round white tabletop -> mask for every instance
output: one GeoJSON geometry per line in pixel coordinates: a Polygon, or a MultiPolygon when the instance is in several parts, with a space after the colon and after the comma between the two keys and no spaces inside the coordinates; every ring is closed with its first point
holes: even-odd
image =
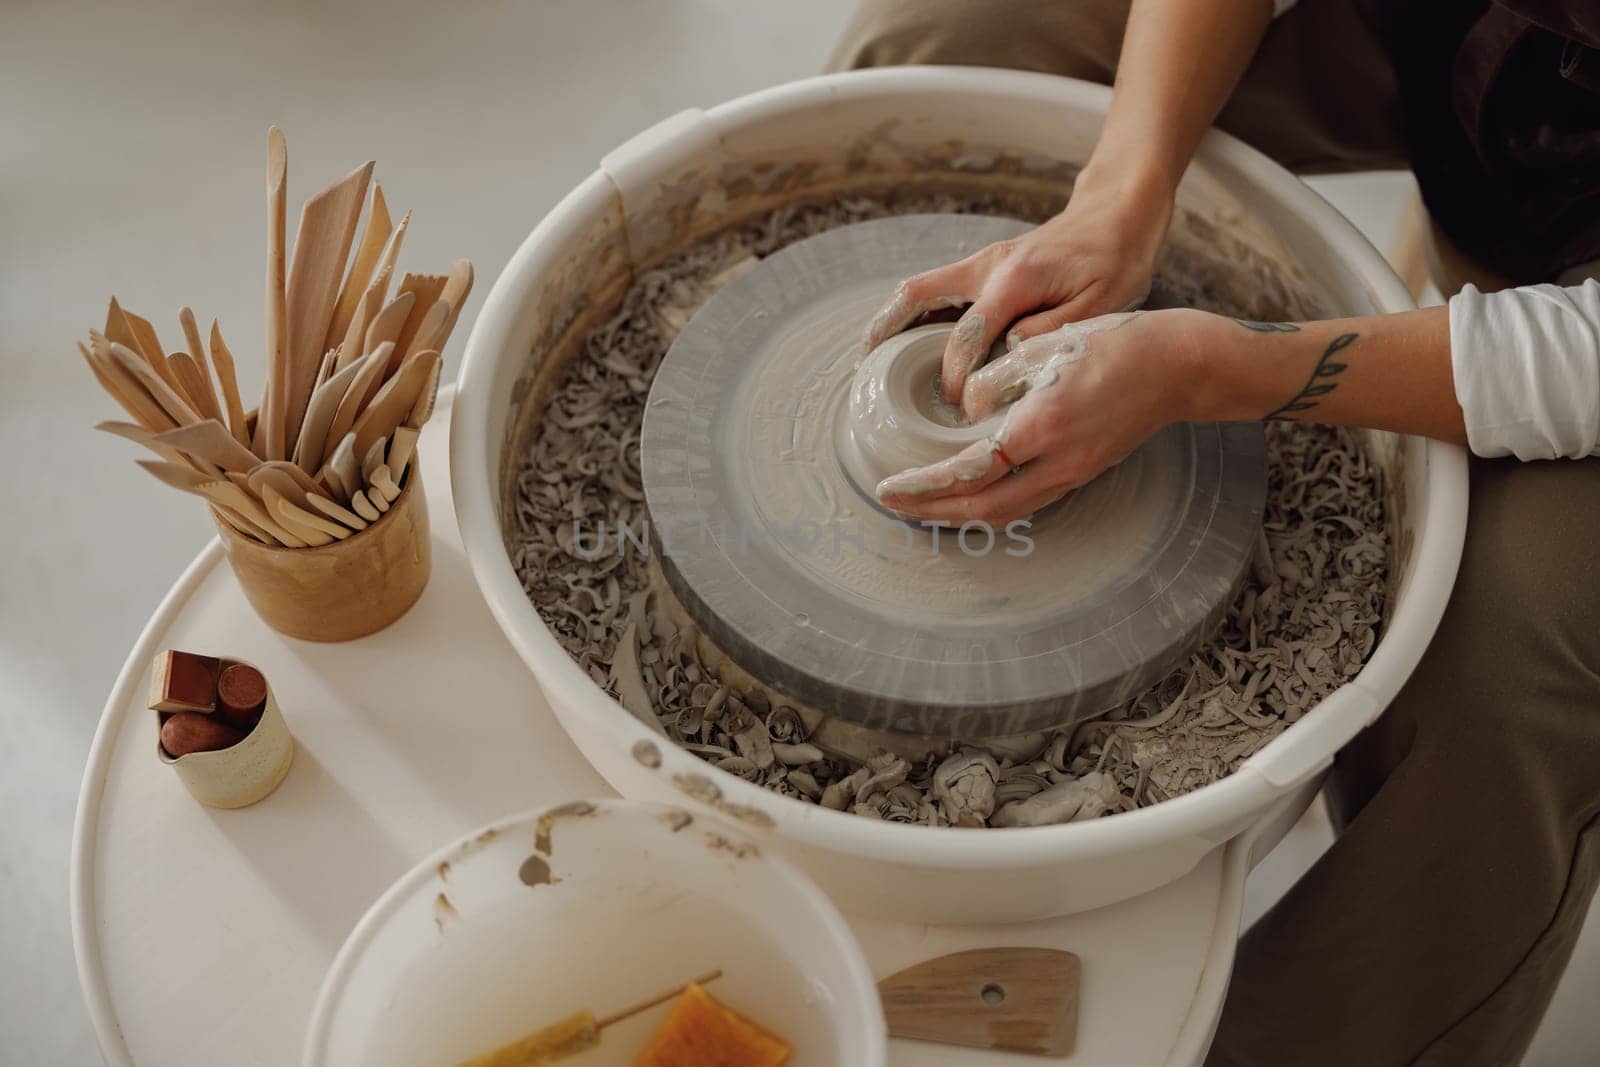
{"type": "MultiPolygon", "coordinates": [[[[128,657],[102,714],[80,794],[72,856],[71,903],[78,971],[104,1057],[114,1067],[284,1066],[298,1062],[309,1015],[326,967],[364,910],[393,880],[440,846],[495,818],[562,800],[613,793],[561,731],[536,682],[499,632],[470,575],[449,500],[447,392],[418,446],[434,541],[433,578],[417,605],[394,626],[362,640],[330,646],[296,641],[269,630],[250,609],[214,540],[171,588],[128,657]],[[145,703],[151,657],[167,647],[246,657],[267,672],[298,745],[293,766],[279,790],[251,808],[224,812],[199,806],[156,756],[156,724],[145,703]]],[[[944,927],[849,917],[878,978],[943,952],[1000,945],[1041,945],[1073,950],[1083,961],[1078,1044],[1069,1063],[1132,1065],[1197,1063],[1210,1039],[1231,967],[1246,872],[1273,831],[1270,817],[1260,829],[1216,850],[1183,879],[1140,898],[1094,912],[1025,925],[944,927]]],[[[895,1040],[891,1063],[967,1067],[1030,1062],[1028,1058],[895,1040]]]]}

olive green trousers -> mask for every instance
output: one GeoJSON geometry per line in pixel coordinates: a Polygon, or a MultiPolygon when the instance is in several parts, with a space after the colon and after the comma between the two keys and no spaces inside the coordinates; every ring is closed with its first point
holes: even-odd
{"type": "MultiPolygon", "coordinates": [[[[1472,458],[1470,514],[1462,566],[1440,629],[1411,680],[1383,716],[1339,754],[1327,791],[1339,838],[1301,881],[1244,936],[1210,1063],[1264,1065],[1509,1065],[1526,1050],[1569,958],[1600,878],[1600,458],[1528,463],[1472,458]]],[[[1392,72],[1382,45],[1382,4],[1355,0],[1303,0],[1275,23],[1217,124],[1299,173],[1406,167],[1392,72]]],[[[848,28],[830,64],[835,69],[922,62],[1027,69],[1109,83],[1114,75],[1128,0],[867,0],[848,28]]]]}

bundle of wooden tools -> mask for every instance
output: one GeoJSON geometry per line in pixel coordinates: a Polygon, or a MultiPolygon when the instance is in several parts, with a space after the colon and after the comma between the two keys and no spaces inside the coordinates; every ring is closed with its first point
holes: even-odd
{"type": "Polygon", "coordinates": [[[188,351],[166,352],[150,322],[111,301],[105,326],[78,347],[99,383],[135,421],[100,423],[97,428],[143,444],[160,458],[138,464],[169,485],[205,498],[220,519],[257,542],[294,548],[325,545],[345,539],[379,519],[401,493],[420,429],[434,407],[443,350],[473,283],[472,266],[461,259],[445,275],[403,274],[391,300],[389,293],[410,214],[394,224],[369,161],[304,203],[291,260],[285,247],[287,149],[281,130],[272,126],[268,138],[268,257],[266,287],[266,380],[259,408],[247,415],[241,403],[234,358],[214,320],[207,345],[188,306],[178,312],[188,351]],[[369,204],[359,243],[354,240],[365,202],[369,204]]]}

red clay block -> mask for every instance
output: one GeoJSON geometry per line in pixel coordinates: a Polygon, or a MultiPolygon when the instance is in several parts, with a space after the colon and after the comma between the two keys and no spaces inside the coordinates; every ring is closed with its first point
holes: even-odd
{"type": "Polygon", "coordinates": [[[267,695],[267,685],[262,673],[247,664],[234,663],[222,670],[217,685],[217,706],[219,718],[231,725],[245,731],[253,730],[264,708],[267,695]]]}
{"type": "Polygon", "coordinates": [[[210,712],[216,708],[216,686],[221,666],[218,658],[172,649],[159,653],[153,666],[149,706],[156,711],[171,712],[187,711],[210,712]]]}

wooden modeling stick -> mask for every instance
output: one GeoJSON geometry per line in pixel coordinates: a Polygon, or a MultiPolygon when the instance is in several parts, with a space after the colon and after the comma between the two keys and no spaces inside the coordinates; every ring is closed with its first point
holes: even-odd
{"type": "Polygon", "coordinates": [[[288,471],[299,469],[295,465],[286,461],[264,461],[247,474],[247,484],[251,492],[265,501],[264,491],[269,486],[286,499],[299,506],[303,506],[308,493],[288,471]]]}
{"type": "Polygon", "coordinates": [[[213,320],[210,333],[210,345],[211,359],[222,393],[229,431],[242,446],[249,448],[251,444],[247,420],[238,386],[235,360],[223,340],[217,320],[213,320]]]}
{"type": "Polygon", "coordinates": [[[165,414],[144,389],[130,378],[125,378],[119,368],[114,366],[107,352],[103,354],[79,342],[78,349],[98,382],[137,423],[149,432],[158,432],[176,425],[165,414]]]}
{"type": "MultiPolygon", "coordinates": [[[[262,490],[264,503],[268,514],[287,529],[304,539],[309,545],[318,546],[331,543],[335,538],[317,524],[335,525],[318,516],[313,516],[289,502],[270,485],[263,485],[262,490]],[[302,517],[315,520],[315,524],[302,521],[302,517]]],[[[341,531],[341,538],[348,535],[348,531],[341,531]]]]}
{"type": "Polygon", "coordinates": [[[357,454],[363,456],[376,440],[390,437],[415,407],[430,379],[436,377],[440,357],[437,351],[429,350],[415,353],[404,362],[397,373],[382,385],[353,426],[357,437],[355,447],[357,454]]]}
{"type": "Polygon", "coordinates": [[[323,461],[329,429],[354,377],[361,371],[362,363],[357,361],[335,372],[329,380],[321,385],[314,394],[302,424],[301,434],[294,448],[294,462],[303,468],[318,469],[323,461]]]}
{"type": "Polygon", "coordinates": [[[167,358],[168,365],[180,386],[179,393],[202,418],[221,420],[222,415],[214,396],[210,393],[204,372],[191,355],[181,351],[170,354],[167,358]]]}
{"type": "Polygon", "coordinates": [[[435,405],[442,361],[434,360],[429,374],[407,419],[404,424],[419,431],[431,416],[435,405]]]}
{"type": "Polygon", "coordinates": [[[589,1010],[579,1011],[486,1054],[463,1061],[458,1067],[531,1067],[569,1057],[597,1046],[603,1030],[680,996],[692,986],[705,985],[721,977],[723,971],[716,969],[695,980],[603,1017],[597,1017],[589,1010]]]}
{"type": "Polygon", "coordinates": [[[266,187],[268,215],[268,247],[265,306],[267,376],[252,448],[257,454],[269,459],[285,459],[286,446],[284,424],[289,376],[288,319],[286,288],[286,186],[287,156],[286,143],[281,129],[274,125],[268,131],[268,161],[266,187]]]}
{"type": "Polygon", "coordinates": [[[175,425],[182,426],[199,420],[199,415],[166,380],[159,375],[135,353],[120,343],[112,342],[109,350],[112,361],[122,370],[125,376],[137,382],[158,404],[175,425]]]}
{"type": "Polygon", "coordinates": [[[384,463],[386,440],[380,438],[366,449],[364,453],[357,449],[355,453],[361,456],[360,464],[363,481],[370,484],[371,475],[376,468],[384,463]]]}
{"type": "Polygon", "coordinates": [[[447,276],[446,284],[440,295],[440,299],[448,303],[451,309],[443,330],[442,336],[429,346],[442,351],[455,326],[461,310],[470,293],[474,278],[473,268],[469,260],[462,259],[453,264],[447,276]]]}
{"type": "Polygon", "coordinates": [[[347,434],[337,443],[325,467],[336,476],[338,483],[344,487],[347,494],[355,492],[362,487],[362,483],[359,462],[354,453],[354,432],[347,434]]]}
{"type": "Polygon", "coordinates": [[[367,333],[379,309],[379,298],[374,289],[369,288],[361,296],[334,353],[335,358],[329,373],[336,373],[358,360],[364,352],[364,344],[367,333]]]}
{"type": "Polygon", "coordinates": [[[415,293],[403,293],[382,308],[373,319],[363,340],[362,355],[368,355],[386,342],[397,342],[403,327],[416,301],[415,293]]]}
{"type": "Polygon", "coordinates": [[[249,472],[261,461],[235,439],[217,419],[206,419],[170,430],[156,436],[156,441],[200,458],[228,472],[249,472]]]}
{"type": "Polygon", "coordinates": [[[388,503],[392,503],[399,497],[401,490],[392,477],[387,464],[380,464],[374,469],[368,480],[370,487],[368,493],[370,498],[372,489],[376,489],[388,503]]]}
{"type": "Polygon", "coordinates": [[[334,348],[342,341],[360,303],[366,296],[369,284],[393,229],[393,223],[379,182],[373,181],[371,187],[370,204],[363,233],[337,301],[323,344],[325,350],[334,348]]]}
{"type": "MultiPolygon", "coordinates": [[[[413,294],[414,302],[396,341],[395,351],[390,370],[394,370],[410,349],[412,342],[419,334],[438,301],[447,281],[447,276],[407,273],[402,278],[397,295],[413,294]]],[[[432,328],[440,327],[448,313],[447,307],[441,316],[437,316],[432,328]]]]}
{"type": "Polygon", "coordinates": [[[359,531],[367,528],[368,522],[352,511],[340,505],[321,493],[307,493],[307,501],[312,509],[320,512],[325,516],[335,520],[346,526],[353,531],[359,531]]]}
{"type": "Polygon", "coordinates": [[[207,360],[205,346],[192,310],[186,306],[179,310],[179,318],[189,349],[189,358],[193,362],[204,396],[194,398],[199,401],[202,412],[209,417],[224,420],[226,416],[212,383],[210,367],[207,360]]]}
{"type": "Polygon", "coordinates": [[[153,371],[175,389],[177,384],[165,362],[165,355],[152,324],[147,320],[126,311],[113,296],[109,303],[104,334],[109,341],[121,344],[140,356],[153,371]]]}
{"type": "Polygon", "coordinates": [[[340,402],[326,432],[321,460],[325,463],[331,460],[332,452],[352,430],[369,390],[385,371],[393,346],[393,342],[386,342],[365,357],[340,402]]]}
{"type": "Polygon", "coordinates": [[[404,475],[414,453],[419,434],[417,429],[407,426],[398,426],[392,433],[387,459],[397,485],[403,483],[404,475]]]}
{"type": "Polygon", "coordinates": [[[350,506],[358,515],[369,523],[375,522],[381,517],[381,513],[366,496],[364,492],[359,489],[349,494],[350,506]]]}
{"type": "Polygon", "coordinates": [[[140,425],[117,421],[106,421],[96,424],[95,429],[131,441],[148,449],[166,462],[195,470],[205,475],[214,476],[220,472],[215,466],[197,457],[188,455],[158,440],[156,435],[140,425]]]}
{"type": "MultiPolygon", "coordinates": [[[[370,160],[307,201],[303,207],[289,271],[286,294],[289,329],[286,398],[283,426],[285,447],[296,439],[313,389],[326,338],[374,163],[370,160]]],[[[281,454],[266,458],[284,458],[281,454]]]]}

